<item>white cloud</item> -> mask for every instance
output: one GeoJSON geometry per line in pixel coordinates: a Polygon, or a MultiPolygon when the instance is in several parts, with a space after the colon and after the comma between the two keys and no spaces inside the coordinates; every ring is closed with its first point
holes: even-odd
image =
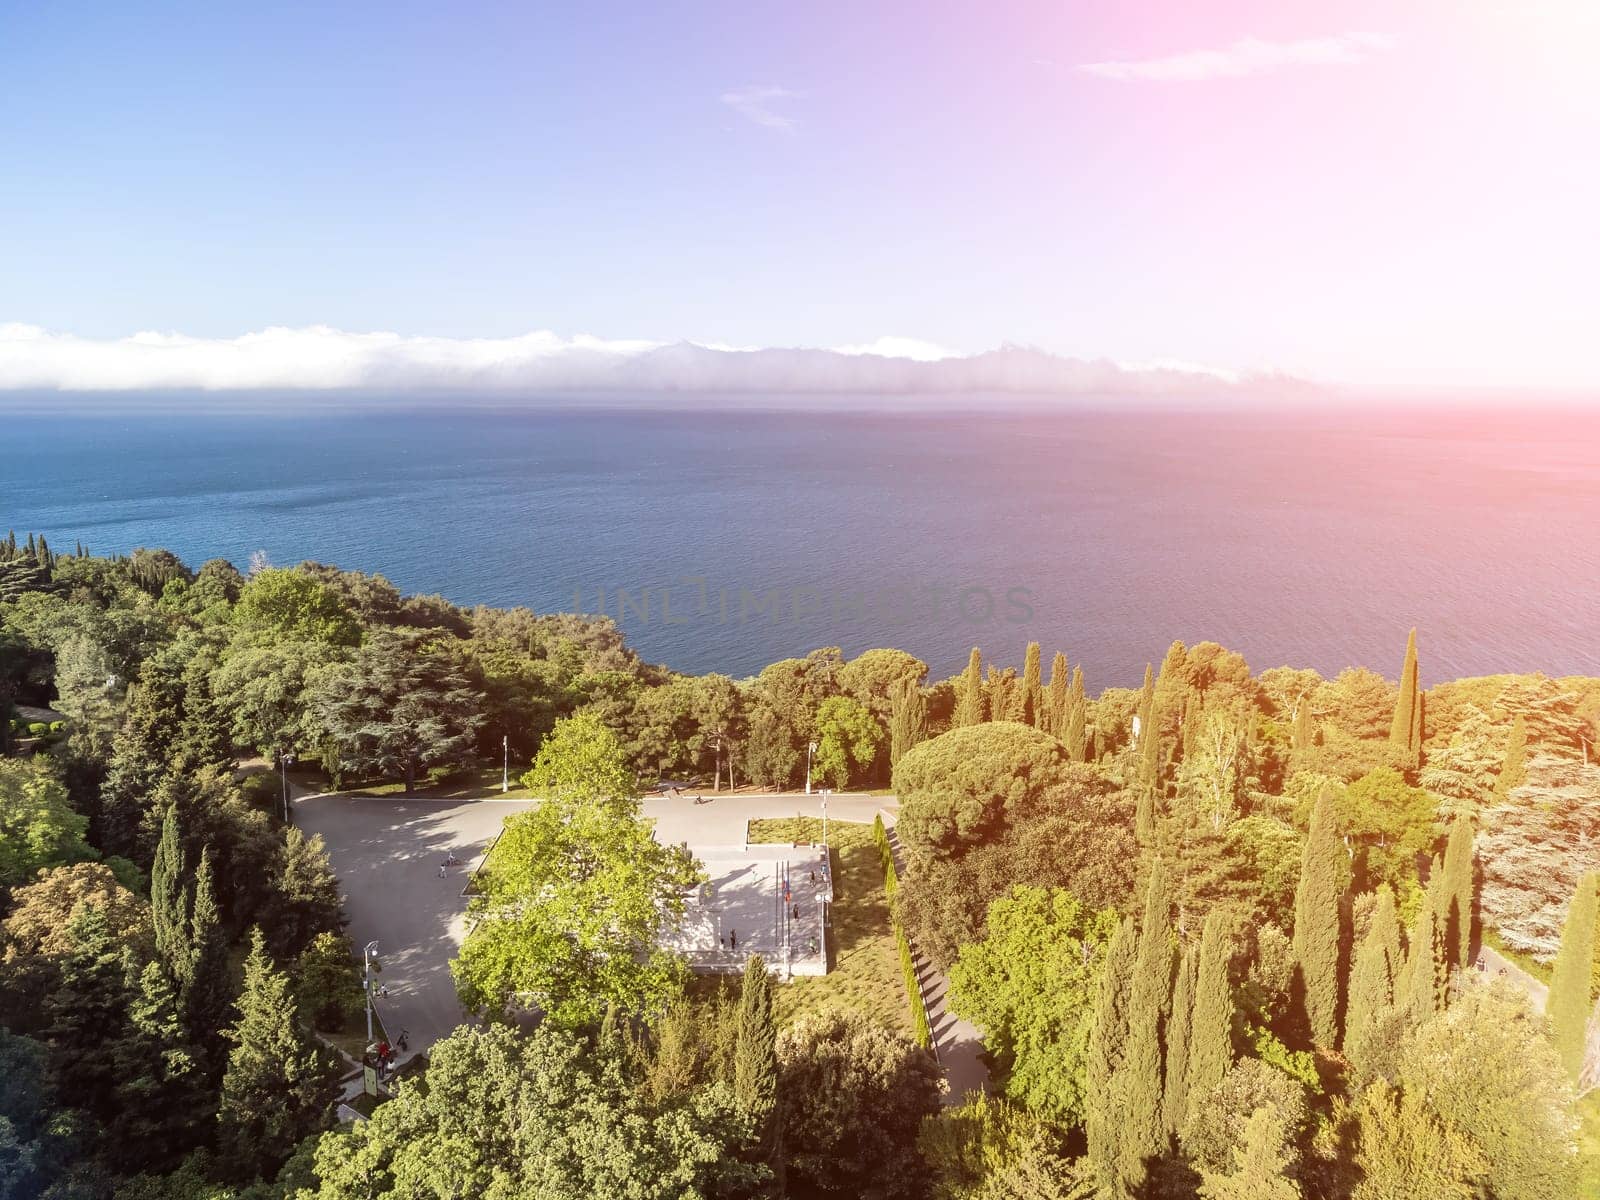
{"type": "Polygon", "coordinates": [[[390,332],[351,333],[325,326],[267,329],[231,338],[202,338],[173,333],[143,332],[119,339],[89,339],[24,324],[0,325],[0,391],[252,391],[269,390],[424,391],[526,395],[591,392],[656,394],[773,393],[916,395],[1014,392],[1083,395],[1203,396],[1252,389],[1265,379],[1184,363],[1157,362],[1141,366],[1060,357],[1032,348],[1010,346],[967,356],[913,337],[889,337],[833,348],[752,348],[534,332],[506,338],[413,337],[390,332]]]}
{"type": "Polygon", "coordinates": [[[796,119],[772,110],[773,102],[800,98],[798,93],[776,86],[752,86],[726,91],[720,97],[720,101],[757,125],[785,132],[791,132],[799,125],[796,119]]]}
{"type": "Polygon", "coordinates": [[[1303,66],[1356,66],[1395,49],[1399,42],[1389,34],[1369,32],[1348,32],[1343,34],[1285,42],[1275,42],[1252,38],[1240,39],[1224,49],[1205,49],[1149,59],[1080,64],[1081,71],[1105,78],[1122,81],[1189,82],[1243,77],[1303,66]]]}
{"type": "Polygon", "coordinates": [[[839,346],[833,349],[839,354],[849,356],[871,355],[892,358],[901,358],[924,362],[932,362],[960,356],[956,352],[926,341],[908,337],[884,336],[872,342],[839,346]]]}

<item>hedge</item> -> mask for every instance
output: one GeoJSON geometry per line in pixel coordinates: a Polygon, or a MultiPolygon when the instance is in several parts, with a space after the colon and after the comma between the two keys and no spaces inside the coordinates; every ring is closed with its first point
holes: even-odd
{"type": "Polygon", "coordinates": [[[889,906],[892,926],[897,942],[912,1020],[914,1038],[919,1046],[929,1050],[933,1049],[930,1021],[915,964],[912,948],[899,917],[897,904],[898,880],[891,846],[880,814],[874,818],[874,832],[884,869],[886,895],[889,906]]]}

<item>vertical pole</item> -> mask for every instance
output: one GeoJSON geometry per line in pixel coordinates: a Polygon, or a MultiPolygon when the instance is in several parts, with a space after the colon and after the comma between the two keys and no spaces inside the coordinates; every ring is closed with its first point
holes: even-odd
{"type": "Polygon", "coordinates": [[[371,954],[374,943],[368,943],[364,950],[364,961],[366,1008],[366,1029],[367,1033],[366,1044],[370,1046],[373,1039],[373,1015],[371,977],[371,954]]]}
{"type": "Polygon", "coordinates": [[[509,762],[508,735],[503,735],[503,775],[502,792],[505,793],[509,791],[509,762]]]}

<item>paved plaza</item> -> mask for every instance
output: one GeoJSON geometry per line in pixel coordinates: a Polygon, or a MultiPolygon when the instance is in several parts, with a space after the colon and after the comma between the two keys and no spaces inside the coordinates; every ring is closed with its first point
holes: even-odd
{"type": "Polygon", "coordinates": [[[781,975],[818,975],[826,973],[826,932],[824,924],[824,902],[833,899],[826,856],[821,847],[770,844],[766,845],[693,848],[697,858],[704,864],[709,880],[689,901],[682,927],[667,943],[684,954],[693,970],[705,972],[733,972],[739,970],[748,954],[759,954],[781,975]]]}
{"type": "MultiPolygon", "coordinates": [[[[464,1021],[448,966],[466,935],[464,886],[506,818],[536,802],[490,798],[434,800],[400,796],[364,797],[313,795],[295,799],[295,821],[309,834],[322,834],[344,895],[349,934],[357,949],[375,939],[383,969],[378,979],[387,991],[376,1004],[391,1040],[405,1030],[412,1051],[425,1049],[464,1021]],[[439,874],[447,856],[461,860],[439,874]]],[[[704,804],[690,798],[647,797],[642,808],[663,843],[686,843],[725,884],[721,901],[695,899],[691,905],[700,924],[690,949],[711,958],[718,954],[717,932],[737,934],[739,946],[727,953],[742,960],[747,948],[778,954],[773,966],[781,966],[784,934],[800,968],[813,933],[779,923],[779,903],[761,878],[757,857],[742,866],[717,857],[723,850],[742,855],[747,824],[752,819],[821,815],[820,795],[706,795],[704,804]]],[[[870,822],[892,799],[834,795],[829,800],[829,818],[870,822]]],[[[798,894],[790,867],[791,896],[806,895],[814,909],[816,902],[809,890],[798,894]]],[[[771,852],[786,861],[796,852],[783,848],[771,852]]],[[[812,924],[803,907],[797,925],[812,924]]]]}

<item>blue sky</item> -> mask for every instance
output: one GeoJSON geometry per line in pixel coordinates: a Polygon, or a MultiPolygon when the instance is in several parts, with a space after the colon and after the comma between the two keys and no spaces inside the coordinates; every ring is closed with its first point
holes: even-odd
{"type": "Polygon", "coordinates": [[[1600,37],[1578,0],[1533,0],[1514,14],[1498,3],[1128,3],[1124,4],[644,4],[0,5],[0,320],[92,340],[157,330],[219,340],[281,324],[452,338],[504,338],[532,331],[743,346],[853,346],[894,334],[969,354],[1007,341],[1135,363],[1172,360],[1385,384],[1600,385],[1592,353],[1600,180],[1591,152],[1600,114],[1592,68],[1600,37]]]}

